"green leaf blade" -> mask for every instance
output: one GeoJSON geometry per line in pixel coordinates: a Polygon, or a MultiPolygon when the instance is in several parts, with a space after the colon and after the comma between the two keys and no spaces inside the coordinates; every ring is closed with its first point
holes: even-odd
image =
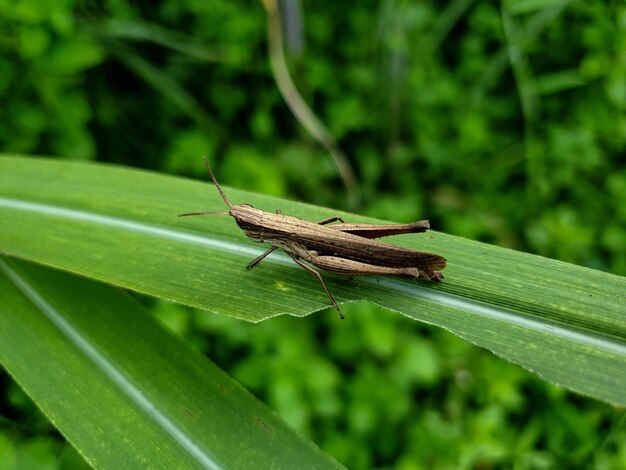
{"type": "Polygon", "coordinates": [[[254,463],[262,467],[291,468],[339,468],[338,464],[291,430],[273,413],[218,368],[158,327],[135,301],[125,294],[112,288],[62,273],[16,261],[0,259],[0,361],[51,420],[77,448],[91,465],[97,468],[247,468],[254,463]],[[67,295],[79,291],[81,296],[67,295]]]}
{"type": "MultiPolygon", "coordinates": [[[[7,223],[0,232],[0,248],[3,252],[188,305],[256,322],[279,314],[306,315],[329,305],[319,282],[284,256],[272,254],[253,270],[245,271],[245,264],[268,247],[248,241],[230,217],[218,216],[176,218],[176,213],[223,209],[225,205],[211,184],[137,171],[103,166],[1,157],[0,163],[0,215],[7,223]]],[[[445,256],[448,260],[444,282],[430,284],[386,278],[359,278],[349,282],[340,276],[324,275],[326,283],[338,302],[366,300],[444,328],[563,386],[617,404],[626,405],[626,377],[618,372],[626,369],[626,278],[435,232],[394,237],[392,243],[445,256]]],[[[227,194],[234,203],[247,202],[270,212],[280,207],[284,213],[314,221],[338,215],[351,222],[375,222],[370,219],[225,188],[227,194]]]]}

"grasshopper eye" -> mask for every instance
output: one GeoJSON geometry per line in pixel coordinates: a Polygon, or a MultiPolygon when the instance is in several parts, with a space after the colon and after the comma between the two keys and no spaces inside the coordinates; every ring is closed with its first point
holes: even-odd
{"type": "Polygon", "coordinates": [[[239,205],[242,206],[253,208],[254,207],[250,204],[246,203],[243,203],[239,205]]]}

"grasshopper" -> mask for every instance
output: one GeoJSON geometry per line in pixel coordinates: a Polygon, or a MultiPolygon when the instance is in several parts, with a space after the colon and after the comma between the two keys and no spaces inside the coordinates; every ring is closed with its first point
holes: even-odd
{"type": "Polygon", "coordinates": [[[429,221],[423,220],[406,224],[356,224],[346,223],[339,217],[331,217],[316,223],[285,215],[278,209],[275,214],[257,209],[246,203],[233,205],[223,191],[205,158],[205,165],[222,198],[228,207],[228,211],[184,213],[178,216],[217,215],[230,215],[249,238],[255,241],[269,243],[272,247],[246,265],[246,269],[252,268],[280,247],[292,258],[294,262],[315,276],[320,282],[333,306],[342,320],[344,317],[337,303],[328,289],[320,273],[305,262],[329,272],[348,276],[375,275],[434,281],[440,281],[444,276],[437,271],[446,267],[446,259],[439,255],[415,250],[371,240],[376,238],[400,234],[425,232],[430,228],[429,221]],[[327,225],[333,222],[340,222],[334,225],[327,225]]]}

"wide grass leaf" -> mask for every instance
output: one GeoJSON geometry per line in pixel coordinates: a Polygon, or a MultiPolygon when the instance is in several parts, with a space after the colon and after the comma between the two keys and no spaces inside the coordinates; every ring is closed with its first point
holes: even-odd
{"type": "MultiPolygon", "coordinates": [[[[170,300],[251,321],[259,321],[279,314],[306,315],[329,305],[318,281],[284,256],[273,254],[251,271],[243,269],[247,262],[268,247],[249,241],[229,216],[177,218],[177,213],[207,210],[222,210],[226,207],[212,184],[111,166],[8,157],[0,158],[0,251],[170,300]]],[[[365,300],[446,329],[497,354],[534,371],[550,381],[612,403],[626,406],[626,278],[432,231],[427,234],[395,236],[392,243],[444,255],[448,260],[444,282],[433,284],[384,278],[360,278],[350,281],[338,276],[325,275],[329,288],[339,303],[365,300]]],[[[372,220],[317,207],[225,188],[233,203],[247,202],[267,211],[282,209],[284,213],[314,221],[338,214],[348,222],[372,220]]]]}
{"type": "Polygon", "coordinates": [[[95,468],[127,469],[258,468],[341,468],[338,464],[311,443],[291,430],[279,417],[216,366],[161,328],[131,296],[119,289],[32,264],[0,257],[0,362],[31,397],[53,423],[95,468]]]}

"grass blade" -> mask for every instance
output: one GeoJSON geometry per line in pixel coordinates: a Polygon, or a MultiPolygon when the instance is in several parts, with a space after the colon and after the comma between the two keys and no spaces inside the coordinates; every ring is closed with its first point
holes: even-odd
{"type": "Polygon", "coordinates": [[[67,274],[22,262],[0,258],[0,362],[56,426],[95,468],[247,468],[253,461],[262,468],[336,468],[340,466],[289,428],[275,414],[209,361],[160,328],[134,299],[120,290],[67,274]]]}
{"type": "MultiPolygon", "coordinates": [[[[256,322],[280,314],[305,315],[328,306],[326,298],[317,281],[284,256],[272,254],[257,268],[247,272],[243,266],[267,247],[248,241],[229,216],[177,218],[177,213],[223,209],[223,203],[213,185],[134,170],[88,164],[5,157],[0,159],[0,216],[4,222],[0,234],[0,251],[159,297],[256,322]]],[[[540,374],[552,382],[615,404],[626,405],[626,323],[626,279],[615,275],[434,232],[430,234],[393,237],[393,242],[411,248],[443,254],[449,262],[443,283],[427,284],[393,279],[363,278],[349,282],[344,278],[327,274],[326,283],[338,302],[367,300],[419,320],[441,326],[474,343],[540,374]]],[[[351,222],[374,222],[370,219],[226,188],[226,192],[233,203],[248,202],[269,212],[281,207],[284,213],[316,221],[336,214],[351,222]]]]}

